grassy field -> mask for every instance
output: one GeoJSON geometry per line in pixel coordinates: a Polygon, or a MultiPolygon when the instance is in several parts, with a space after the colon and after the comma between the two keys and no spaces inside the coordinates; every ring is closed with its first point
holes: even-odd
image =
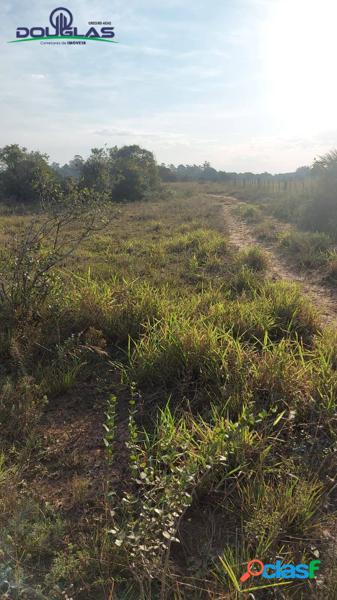
{"type": "MultiPolygon", "coordinates": [[[[1,295],[1,375],[0,420],[2,429],[0,475],[1,535],[0,591],[2,598],[104,600],[227,600],[249,596],[238,591],[236,583],[253,557],[265,562],[304,563],[321,559],[317,580],[296,580],[287,585],[254,591],[250,597],[261,599],[332,599],[337,598],[335,553],[337,337],[335,330],[323,328],[317,311],[292,284],[268,279],[268,262],[262,250],[254,247],[240,251],[229,244],[221,199],[209,194],[222,191],[219,186],[175,184],[160,201],[111,206],[108,225],[80,245],[73,256],[50,274],[45,295],[38,289],[24,315],[17,309],[9,314],[5,296],[1,295]]],[[[6,241],[42,215],[13,215],[7,210],[1,215],[2,273],[11,277],[16,294],[20,282],[15,276],[18,261],[6,248],[6,241]]],[[[37,247],[30,269],[46,254],[45,246],[37,247]]],[[[241,589],[263,585],[260,577],[241,589]]],[[[250,219],[261,209],[252,204],[250,219]]]]}

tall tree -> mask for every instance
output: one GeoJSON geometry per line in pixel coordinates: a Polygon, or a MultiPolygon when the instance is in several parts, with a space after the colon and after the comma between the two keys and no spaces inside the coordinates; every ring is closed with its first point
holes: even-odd
{"type": "Polygon", "coordinates": [[[39,197],[38,185],[54,181],[56,176],[54,172],[48,163],[48,156],[36,151],[29,152],[27,149],[16,144],[12,144],[0,149],[0,189],[4,200],[14,200],[18,202],[31,202],[37,200],[39,197]]]}

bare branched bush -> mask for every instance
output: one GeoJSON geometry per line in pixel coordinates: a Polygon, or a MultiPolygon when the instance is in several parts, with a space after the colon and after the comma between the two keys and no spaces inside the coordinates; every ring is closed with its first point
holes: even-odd
{"type": "Polygon", "coordinates": [[[0,277],[0,308],[3,313],[23,319],[38,313],[39,306],[45,301],[55,277],[57,268],[62,266],[72,257],[83,241],[106,226],[108,221],[105,196],[96,192],[85,190],[81,190],[73,186],[66,193],[58,186],[54,185],[50,187],[41,187],[40,192],[42,210],[11,242],[9,252],[3,261],[0,277]]]}

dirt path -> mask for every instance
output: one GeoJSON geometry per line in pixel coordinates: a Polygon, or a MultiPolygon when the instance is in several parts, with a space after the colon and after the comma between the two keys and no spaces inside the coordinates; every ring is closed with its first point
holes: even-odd
{"type": "Polygon", "coordinates": [[[223,196],[224,214],[225,222],[229,235],[231,243],[239,248],[244,248],[252,245],[259,246],[264,249],[269,258],[270,265],[269,269],[272,276],[276,278],[293,282],[299,285],[304,295],[308,296],[312,302],[320,312],[321,320],[324,325],[337,325],[337,296],[330,290],[317,282],[313,276],[305,274],[303,276],[288,266],[286,260],[281,258],[277,255],[273,246],[264,243],[256,239],[246,224],[234,216],[232,209],[238,202],[238,199],[228,196],[223,196]]]}

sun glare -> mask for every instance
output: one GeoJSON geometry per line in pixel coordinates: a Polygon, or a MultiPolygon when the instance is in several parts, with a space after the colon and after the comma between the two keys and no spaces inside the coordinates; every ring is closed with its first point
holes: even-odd
{"type": "Polygon", "coordinates": [[[337,2],[333,0],[314,1],[310,0],[284,0],[276,3],[269,19],[265,23],[265,32],[263,36],[263,58],[266,68],[266,72],[268,104],[282,128],[288,133],[295,133],[306,128],[310,133],[337,126],[336,104],[337,100],[336,56],[337,40],[336,36],[337,16],[337,2]]]}

